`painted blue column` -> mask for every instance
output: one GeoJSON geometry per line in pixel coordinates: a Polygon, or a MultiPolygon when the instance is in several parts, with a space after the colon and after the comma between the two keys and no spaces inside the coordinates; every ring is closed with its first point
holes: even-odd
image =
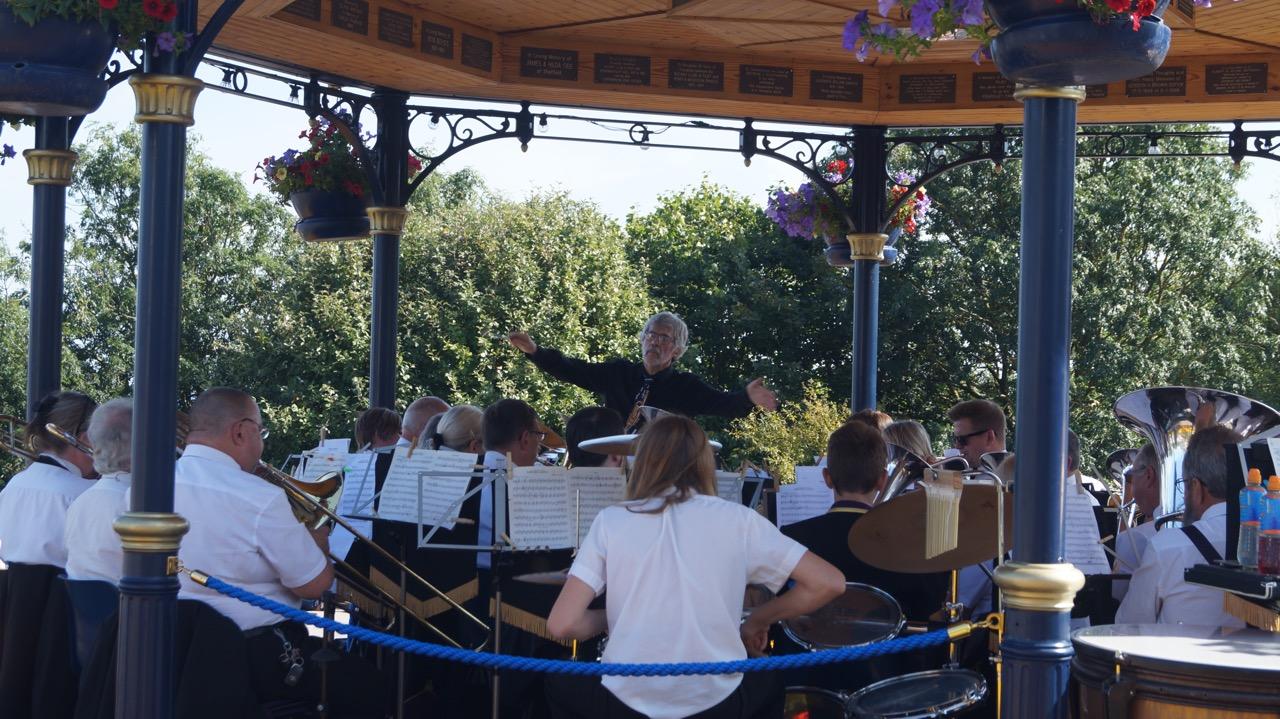
{"type": "Polygon", "coordinates": [[[369,208],[373,239],[370,371],[369,406],[396,408],[396,376],[399,246],[405,218],[403,207],[408,198],[406,185],[408,152],[407,93],[382,89],[375,93],[372,98],[378,117],[378,139],[374,154],[377,173],[382,192],[381,207],[369,208]]]}
{"type": "Polygon", "coordinates": [[[850,235],[853,283],[852,312],[853,330],[851,410],[875,409],[877,402],[879,278],[884,241],[878,233],[886,207],[884,126],[859,126],[854,128],[853,208],[858,232],[850,235]]]}
{"type": "Polygon", "coordinates": [[[33,185],[33,208],[27,384],[27,419],[32,416],[41,398],[60,388],[64,259],[66,193],[76,155],[69,151],[70,141],[69,117],[42,117],[37,121],[35,148],[24,153],[29,165],[29,184],[33,185]]]}
{"type": "Polygon", "coordinates": [[[1015,509],[1014,560],[997,575],[1008,607],[1002,651],[1007,690],[1002,712],[1004,717],[1066,717],[1070,657],[1069,618],[1072,597],[1084,579],[1074,567],[1065,564],[1063,527],[1069,375],[1069,350],[1075,157],[1076,103],[1083,98],[1083,88],[1020,88],[1018,96],[1024,103],[1024,139],[1021,261],[1020,266],[1015,509]]]}

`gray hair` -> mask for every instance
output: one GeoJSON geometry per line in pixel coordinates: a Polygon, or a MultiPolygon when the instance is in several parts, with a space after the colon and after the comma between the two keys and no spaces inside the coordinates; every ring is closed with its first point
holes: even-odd
{"type": "Polygon", "coordinates": [[[1237,444],[1243,441],[1241,435],[1223,425],[1214,425],[1197,431],[1191,436],[1183,461],[1183,477],[1185,482],[1195,479],[1199,480],[1213,497],[1220,499],[1226,499],[1227,456],[1224,445],[1237,444]]]}
{"type": "Polygon", "coordinates": [[[131,472],[131,440],[133,401],[129,398],[114,398],[100,406],[91,417],[87,431],[89,441],[93,449],[93,466],[98,473],[104,475],[116,472],[131,472]]]}
{"type": "MultiPolygon", "coordinates": [[[[673,359],[678,359],[684,354],[688,344],[688,328],[684,321],[677,315],[666,310],[653,315],[646,322],[644,330],[648,331],[652,328],[659,326],[670,328],[676,352],[673,359]]],[[[638,337],[643,343],[644,331],[638,337]]]]}
{"type": "Polygon", "coordinates": [[[899,420],[892,422],[884,428],[883,433],[886,442],[902,448],[927,461],[933,454],[930,438],[926,430],[922,424],[913,420],[899,420]]]}
{"type": "Polygon", "coordinates": [[[1147,442],[1138,452],[1133,464],[1137,468],[1149,468],[1153,471],[1158,487],[1162,471],[1162,467],[1153,444],[1147,442]]]}
{"type": "Polygon", "coordinates": [[[483,430],[483,410],[473,405],[459,405],[453,407],[443,414],[436,429],[436,434],[440,435],[442,446],[457,451],[466,451],[468,445],[474,440],[482,440],[483,430]]]}

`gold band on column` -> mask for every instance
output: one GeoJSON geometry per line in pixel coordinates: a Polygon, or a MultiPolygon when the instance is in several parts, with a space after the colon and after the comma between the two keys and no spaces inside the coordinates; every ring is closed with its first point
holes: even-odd
{"type": "Polygon", "coordinates": [[[883,250],[888,239],[888,235],[880,233],[850,233],[845,236],[851,248],[851,260],[867,260],[884,261],[883,250]]]}
{"type": "Polygon", "coordinates": [[[366,211],[370,220],[370,232],[375,234],[402,236],[409,213],[406,209],[399,207],[368,207],[366,211]]]}
{"type": "Polygon", "coordinates": [[[1084,576],[1074,565],[1067,563],[1042,564],[1015,562],[1001,564],[994,572],[995,583],[1000,587],[1004,603],[1008,608],[1047,612],[1069,611],[1073,606],[1075,594],[1084,586],[1084,576]]]}
{"type": "Polygon", "coordinates": [[[189,126],[194,125],[194,106],[197,96],[204,88],[204,82],[191,77],[179,75],[140,74],[130,77],[129,82],[135,93],[136,109],[135,122],[140,123],[152,122],[178,124],[189,126]]]}
{"type": "Polygon", "coordinates": [[[27,162],[29,174],[28,185],[43,185],[68,186],[71,181],[73,167],[78,158],[78,153],[68,150],[29,149],[24,151],[23,155],[27,162]]]}
{"type": "Polygon", "coordinates": [[[1086,97],[1086,88],[1082,86],[1034,86],[1019,84],[1015,86],[1014,98],[1020,101],[1030,98],[1055,99],[1069,99],[1079,103],[1084,101],[1086,97]]]}
{"type": "Polygon", "coordinates": [[[177,553],[181,539],[189,529],[189,523],[181,516],[171,513],[127,512],[115,520],[112,527],[121,538],[121,546],[127,551],[161,553],[177,553]]]}

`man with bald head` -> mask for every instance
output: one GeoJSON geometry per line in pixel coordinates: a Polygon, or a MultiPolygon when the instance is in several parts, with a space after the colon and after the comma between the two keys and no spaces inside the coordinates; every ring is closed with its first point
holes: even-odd
{"type": "Polygon", "coordinates": [[[401,438],[398,445],[407,446],[420,436],[430,419],[449,410],[451,406],[439,397],[427,395],[414,400],[406,409],[401,422],[401,438]]]}

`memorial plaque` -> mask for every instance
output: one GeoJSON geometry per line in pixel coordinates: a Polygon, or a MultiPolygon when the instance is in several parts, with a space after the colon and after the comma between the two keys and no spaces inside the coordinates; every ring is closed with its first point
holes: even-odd
{"type": "Polygon", "coordinates": [[[745,94],[786,97],[793,96],[793,72],[790,68],[769,66],[751,65],[742,64],[739,68],[739,92],[745,94]]]}
{"type": "Polygon", "coordinates": [[[596,53],[594,57],[594,82],[600,84],[647,86],[651,85],[651,58],[647,56],[610,54],[596,53]]]}
{"type": "Polygon", "coordinates": [[[721,92],[724,90],[724,63],[715,62],[671,59],[668,63],[668,87],[674,89],[695,90],[721,92]]]}
{"type": "Polygon", "coordinates": [[[856,73],[845,73],[810,70],[809,99],[859,103],[863,101],[863,75],[856,73]]]}
{"type": "Polygon", "coordinates": [[[578,52],[574,50],[567,50],[531,47],[522,47],[520,55],[520,76],[529,78],[576,81],[578,77],[578,52]]]}
{"type": "Polygon", "coordinates": [[[322,13],[320,0],[296,0],[283,8],[284,12],[318,22],[321,20],[322,13]]]}
{"type": "Polygon", "coordinates": [[[378,8],[378,39],[407,48],[414,48],[413,33],[413,17],[407,14],[385,8],[378,8]]]}
{"type": "Polygon", "coordinates": [[[1195,13],[1195,6],[1193,0],[1177,0],[1176,4],[1177,10],[1189,18],[1194,19],[1195,13]]]}
{"type": "Polygon", "coordinates": [[[422,21],[420,25],[421,41],[421,51],[425,54],[433,55],[448,59],[453,59],[454,34],[451,27],[426,21],[422,21]]]}
{"type": "Polygon", "coordinates": [[[363,35],[368,35],[369,3],[364,0],[333,0],[331,8],[331,25],[340,29],[363,35]]]}
{"type": "Polygon", "coordinates": [[[975,72],[972,77],[971,96],[973,101],[1013,101],[1014,84],[998,72],[975,72]]]}
{"type": "Polygon", "coordinates": [[[1206,93],[1212,95],[1266,93],[1269,67],[1267,63],[1242,63],[1233,64],[1208,65],[1206,69],[1205,86],[1206,93]]]}
{"type": "Polygon", "coordinates": [[[488,72],[492,71],[493,49],[493,43],[486,39],[463,33],[461,41],[461,61],[464,66],[475,68],[488,72]]]}
{"type": "Polygon", "coordinates": [[[1086,99],[1097,99],[1106,98],[1108,95],[1108,85],[1104,84],[1099,85],[1090,85],[1086,86],[1086,99]]]}
{"type": "Polygon", "coordinates": [[[954,103],[956,98],[956,74],[932,74],[910,75],[904,74],[899,77],[899,104],[941,104],[954,103]]]}
{"type": "Polygon", "coordinates": [[[1164,67],[1158,69],[1150,75],[1127,81],[1125,92],[1128,97],[1186,97],[1186,66],[1164,67]]]}

